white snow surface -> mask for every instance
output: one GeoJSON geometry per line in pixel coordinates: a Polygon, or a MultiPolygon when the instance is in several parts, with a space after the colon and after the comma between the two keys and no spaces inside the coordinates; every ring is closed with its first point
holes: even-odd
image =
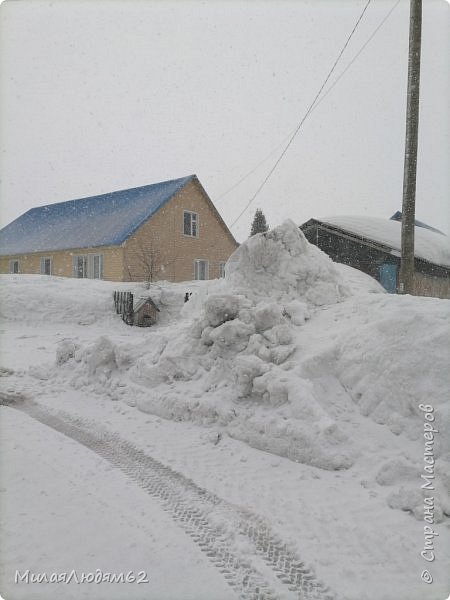
{"type": "MultiPolygon", "coordinates": [[[[333,216],[319,219],[319,221],[341,228],[345,230],[386,245],[396,252],[400,252],[401,248],[401,222],[393,220],[375,217],[357,216],[333,216]]],[[[415,255],[434,264],[450,267],[450,238],[446,235],[431,231],[423,227],[415,226],[415,255]]]]}
{"type": "MultiPolygon", "coordinates": [[[[123,435],[151,435],[149,417],[178,421],[177,444],[184,447],[178,468],[203,485],[210,486],[233,502],[252,502],[297,547],[327,584],[346,600],[444,597],[450,587],[446,560],[449,554],[450,479],[449,392],[450,386],[450,304],[449,300],[389,295],[369,276],[335,263],[308,241],[291,221],[267,233],[253,236],[234,253],[227,264],[225,280],[176,284],[160,282],[149,290],[161,310],[159,324],[148,329],[127,326],[113,311],[112,293],[115,288],[146,294],[144,286],[38,276],[2,276],[1,313],[3,318],[0,362],[7,390],[24,392],[45,405],[70,407],[73,412],[105,421],[124,412],[133,427],[124,426],[123,435]],[[423,538],[423,492],[424,414],[419,405],[432,405],[436,430],[434,449],[434,516],[440,562],[433,563],[434,588],[420,582],[420,572],[428,566],[420,556],[423,538]],[[242,467],[227,462],[228,450],[215,458],[204,454],[209,466],[203,482],[198,466],[205,448],[190,464],[188,436],[198,426],[223,449],[240,447],[246,478],[259,463],[258,450],[267,451],[267,461],[289,466],[289,475],[275,480],[273,470],[266,465],[256,478],[235,483],[242,467]],[[274,490],[264,500],[259,496],[259,484],[274,490]],[[193,292],[189,302],[183,303],[185,291],[193,292]]],[[[178,463],[169,438],[163,436],[159,452],[178,463]]]]}

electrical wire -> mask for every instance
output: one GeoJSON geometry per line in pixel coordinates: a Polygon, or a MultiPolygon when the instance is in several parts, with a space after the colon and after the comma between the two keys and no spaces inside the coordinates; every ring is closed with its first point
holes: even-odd
{"type": "MultiPolygon", "coordinates": [[[[314,105],[310,113],[311,114],[328,95],[357,59],[381,28],[401,1],[402,0],[397,0],[364,44],[347,65],[346,67],[334,81],[322,96],[314,105]]],[[[242,176],[237,182],[216,198],[215,202],[217,203],[236,188],[251,175],[263,164],[291,137],[295,130],[294,129],[282,139],[278,145],[274,148],[249,171],[242,176]]]]}
{"type": "Polygon", "coordinates": [[[287,144],[265,178],[252,197],[238,216],[230,226],[230,228],[234,226],[252,203],[263,188],[281,161],[291,145],[306,119],[311,112],[315,104],[330,78],[362,19],[372,0],[367,0],[365,5],[350,34],[347,38],[335,61],[309,107],[305,114],[291,136],[287,144]]]}

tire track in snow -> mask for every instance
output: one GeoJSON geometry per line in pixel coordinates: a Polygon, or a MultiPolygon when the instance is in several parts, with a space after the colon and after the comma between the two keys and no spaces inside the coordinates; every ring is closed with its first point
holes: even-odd
{"type": "Polygon", "coordinates": [[[280,597],[274,590],[281,582],[284,589],[283,598],[296,598],[300,600],[335,600],[335,596],[316,577],[312,570],[306,567],[299,558],[269,527],[262,518],[229,503],[212,493],[198,486],[194,482],[155,459],[115,433],[99,428],[98,424],[61,411],[54,413],[18,394],[0,393],[0,403],[16,409],[87,447],[122,472],[160,502],[163,508],[185,531],[216,567],[241,600],[276,600],[280,597]],[[236,547],[230,533],[237,533],[251,543],[257,559],[250,561],[236,547]]]}

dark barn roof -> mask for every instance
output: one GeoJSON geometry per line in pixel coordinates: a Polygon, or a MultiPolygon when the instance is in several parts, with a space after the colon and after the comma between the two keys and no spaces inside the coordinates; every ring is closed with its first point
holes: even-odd
{"type": "Polygon", "coordinates": [[[86,198],[68,201],[34,208],[25,213],[0,231],[0,255],[14,255],[27,253],[52,251],[76,248],[83,248],[119,245],[127,239],[146,221],[151,217],[188,183],[197,176],[191,175],[186,177],[130,189],[123,190],[86,198]]]}

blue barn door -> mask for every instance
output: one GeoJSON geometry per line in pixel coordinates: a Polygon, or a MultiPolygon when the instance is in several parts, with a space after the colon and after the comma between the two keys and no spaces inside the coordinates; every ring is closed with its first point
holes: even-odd
{"type": "Polygon", "coordinates": [[[392,264],[386,263],[379,266],[379,276],[381,285],[385,288],[387,292],[392,293],[396,293],[397,283],[397,264],[392,264]]]}

